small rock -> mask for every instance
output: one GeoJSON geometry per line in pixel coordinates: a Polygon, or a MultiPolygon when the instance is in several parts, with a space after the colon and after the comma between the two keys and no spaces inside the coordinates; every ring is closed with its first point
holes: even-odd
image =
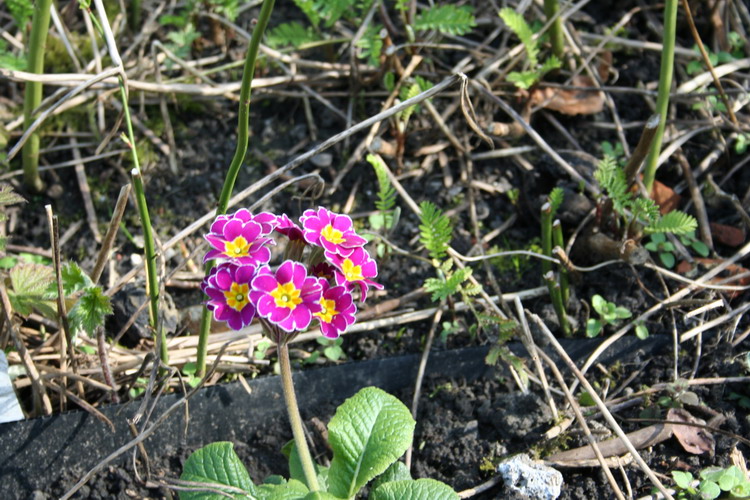
{"type": "Polygon", "coordinates": [[[526,454],[519,454],[497,465],[497,471],[501,476],[506,486],[511,490],[532,499],[545,500],[555,500],[560,496],[563,479],[561,473],[555,469],[532,461],[526,454]]]}
{"type": "Polygon", "coordinates": [[[331,166],[333,162],[333,156],[329,153],[319,153],[310,159],[311,163],[317,167],[322,168],[327,168],[331,166]]]}

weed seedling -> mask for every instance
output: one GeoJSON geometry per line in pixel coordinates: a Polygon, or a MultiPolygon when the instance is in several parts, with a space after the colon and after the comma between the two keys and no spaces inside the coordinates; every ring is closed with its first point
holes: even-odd
{"type": "Polygon", "coordinates": [[[669,241],[667,239],[666,235],[662,233],[656,233],[651,236],[650,242],[645,245],[645,248],[650,251],[658,254],[661,261],[664,266],[671,269],[675,264],[675,257],[673,253],[675,249],[674,245],[669,241]]]}
{"type": "Polygon", "coordinates": [[[627,308],[615,305],[615,303],[606,301],[601,295],[595,294],[590,301],[593,308],[598,314],[599,318],[590,318],[587,323],[586,330],[586,335],[592,338],[598,336],[606,325],[615,325],[622,319],[630,318],[632,314],[627,308]]]}
{"type": "Polygon", "coordinates": [[[688,500],[698,499],[703,500],[711,500],[717,498],[723,494],[728,494],[727,498],[747,498],[750,494],[750,482],[740,469],[736,465],[725,468],[711,467],[704,469],[700,472],[700,480],[695,480],[690,472],[672,471],[672,476],[677,488],[677,494],[676,498],[688,500]]]}

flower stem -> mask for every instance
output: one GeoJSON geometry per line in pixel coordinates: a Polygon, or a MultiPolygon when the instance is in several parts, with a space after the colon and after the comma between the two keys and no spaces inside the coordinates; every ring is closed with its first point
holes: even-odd
{"type": "MultiPolygon", "coordinates": [[[[238,119],[237,145],[234,155],[227,172],[216,210],[216,215],[221,215],[226,213],[237,176],[245,158],[248,147],[249,133],[248,134],[251,87],[261,38],[268,24],[275,0],[264,0],[259,16],[252,33],[246,56],[240,92],[238,119]]],[[[201,319],[197,356],[197,367],[196,376],[201,377],[205,374],[207,347],[211,316],[211,312],[204,307],[201,319]]],[[[213,262],[208,262],[205,266],[205,274],[209,272],[213,266],[213,262]]]]}
{"type": "Polygon", "coordinates": [[[293,384],[292,374],[287,342],[283,340],[278,344],[278,349],[281,377],[285,402],[295,442],[307,484],[311,491],[319,491],[319,487],[313,461],[306,441],[293,384]]]}
{"type": "Polygon", "coordinates": [[[644,168],[643,183],[648,193],[652,190],[659,155],[661,151],[662,142],[668,108],[673,75],[676,24],[678,0],[666,0],[664,12],[663,44],[656,109],[660,119],[644,168]]]}
{"type": "MultiPolygon", "coordinates": [[[[28,56],[28,72],[39,74],[43,73],[46,40],[50,22],[51,10],[51,0],[41,0],[35,2],[28,56]]],[[[27,187],[36,192],[41,191],[44,186],[38,172],[40,138],[37,133],[33,133],[28,139],[22,150],[24,181],[27,187]]],[[[39,106],[42,96],[42,82],[30,82],[26,83],[24,103],[24,129],[28,129],[34,120],[33,111],[39,106]]]]}

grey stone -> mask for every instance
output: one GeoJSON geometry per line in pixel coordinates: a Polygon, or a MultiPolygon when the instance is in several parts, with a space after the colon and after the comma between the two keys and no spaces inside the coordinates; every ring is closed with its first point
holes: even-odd
{"type": "Polygon", "coordinates": [[[497,471],[501,476],[506,486],[511,490],[532,499],[539,500],[554,500],[559,497],[563,481],[562,474],[553,468],[534,462],[525,454],[519,454],[497,465],[497,471]]]}

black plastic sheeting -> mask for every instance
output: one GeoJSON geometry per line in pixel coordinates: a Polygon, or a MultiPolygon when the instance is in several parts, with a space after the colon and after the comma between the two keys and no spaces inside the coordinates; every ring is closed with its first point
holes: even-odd
{"type": "MultiPolygon", "coordinates": [[[[115,425],[116,432],[85,411],[73,411],[53,416],[0,424],[0,499],[25,498],[35,490],[45,490],[58,479],[64,470],[87,471],[108,455],[133,439],[126,421],[137,412],[140,401],[99,408],[115,425]]],[[[251,394],[238,382],[204,388],[191,398],[189,405],[189,432],[186,433],[184,407],[175,411],[144,443],[149,454],[158,454],[180,445],[199,446],[212,442],[250,434],[254,424],[276,420],[286,423],[280,379],[276,376],[265,376],[248,382],[251,394]]],[[[339,404],[365,386],[377,386],[390,393],[413,386],[419,362],[419,354],[348,363],[336,366],[307,370],[293,374],[299,403],[303,413],[305,407],[321,401],[339,404]]],[[[488,375],[497,368],[488,367],[484,361],[488,347],[431,352],[426,374],[461,377],[471,380],[488,375]]],[[[653,337],[642,342],[632,336],[620,340],[602,361],[632,359],[639,354],[651,355],[668,339],[653,337]]],[[[584,359],[602,340],[571,340],[562,342],[569,355],[575,360],[584,359]]],[[[172,394],[160,398],[152,415],[152,422],[184,395],[172,394]]],[[[118,457],[115,463],[122,463],[132,454],[132,450],[118,457]]],[[[512,345],[513,350],[522,356],[526,354],[521,345],[512,345]]],[[[547,348],[546,352],[552,355],[554,350],[547,348]]]]}

